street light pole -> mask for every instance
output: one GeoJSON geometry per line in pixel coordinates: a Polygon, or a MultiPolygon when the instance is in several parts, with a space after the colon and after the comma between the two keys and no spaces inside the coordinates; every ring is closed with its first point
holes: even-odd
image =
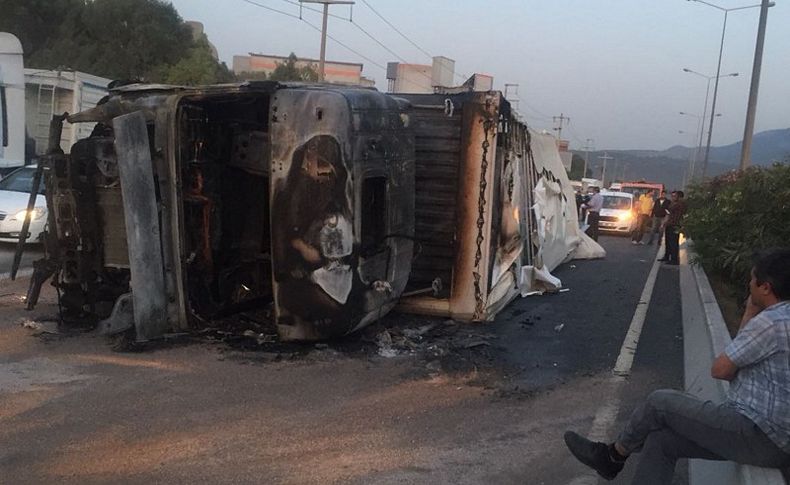
{"type": "Polygon", "coordinates": [[[763,4],[752,5],[733,8],[724,8],[704,0],[687,0],[703,4],[724,12],[724,19],[721,38],[716,77],[716,81],[714,85],[714,91],[712,103],[710,122],[704,160],[703,159],[702,179],[705,180],[709,157],[713,128],[715,108],[717,97],[718,88],[723,50],[728,16],[728,12],[747,9],[751,8],[760,7],[764,4],[766,0],[762,0],[763,4]]]}
{"type": "MultiPolygon", "coordinates": [[[[707,109],[710,91],[710,83],[714,78],[718,79],[722,77],[736,77],[740,74],[736,72],[724,75],[712,76],[706,75],[688,68],[683,68],[682,70],[687,73],[693,74],[706,79],[707,80],[705,100],[701,117],[699,123],[698,135],[699,139],[696,149],[695,149],[693,161],[691,162],[690,175],[691,180],[695,179],[696,165],[697,161],[702,148],[703,137],[705,132],[704,129],[705,121],[707,117],[707,109]]],[[[682,114],[689,114],[687,113],[681,113],[682,114]]]]}
{"type": "Polygon", "coordinates": [[[762,0],[752,74],[745,126],[740,165],[741,171],[750,165],[750,158],[756,113],[756,108],[760,79],[763,50],[767,20],[768,8],[775,5],[767,0],[762,0]]]}
{"type": "Polygon", "coordinates": [[[728,15],[729,11],[725,10],[720,47],[716,76],[714,86],[714,91],[713,96],[709,129],[702,169],[702,173],[701,177],[703,181],[705,180],[709,158],[710,149],[712,138],[713,125],[715,117],[712,113],[715,113],[719,81],[725,35],[728,15]]]}
{"type": "Polygon", "coordinates": [[[322,83],[325,79],[325,69],[326,47],[327,29],[328,25],[329,9],[329,4],[341,4],[352,5],[356,2],[348,0],[298,0],[302,3],[308,3],[323,4],[323,16],[321,36],[321,43],[319,63],[319,79],[322,83]]]}

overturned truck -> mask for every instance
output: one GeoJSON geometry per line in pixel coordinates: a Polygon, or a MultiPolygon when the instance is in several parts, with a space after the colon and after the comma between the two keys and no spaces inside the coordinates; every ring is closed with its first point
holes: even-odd
{"type": "MultiPolygon", "coordinates": [[[[316,340],[349,333],[381,317],[399,303],[402,310],[470,320],[489,320],[512,298],[529,290],[536,280],[526,268],[541,268],[547,221],[534,206],[533,193],[541,180],[563,181],[534,162],[530,131],[511,114],[509,104],[497,92],[394,96],[363,88],[261,82],[193,88],[147,85],[117,87],[98,107],[67,117],[70,123],[97,122],[91,136],[75,143],[68,156],[54,145],[41,161],[49,211],[46,260],[37,263],[27,302],[32,307],[42,283],[52,274],[64,320],[87,322],[108,333],[130,330],[142,341],[223,321],[241,312],[258,311],[269,318],[283,340],[316,340]]],[[[568,184],[556,194],[563,212],[550,224],[575,227],[575,206],[565,215],[568,184]]],[[[564,230],[560,261],[569,256],[582,237],[564,230]]]]}

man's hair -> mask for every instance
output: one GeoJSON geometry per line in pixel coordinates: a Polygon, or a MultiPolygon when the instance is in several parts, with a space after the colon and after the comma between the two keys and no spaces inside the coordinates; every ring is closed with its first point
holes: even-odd
{"type": "Polygon", "coordinates": [[[601,191],[600,187],[596,186],[593,186],[593,190],[595,193],[599,193],[601,191]]]}
{"type": "Polygon", "coordinates": [[[679,198],[684,198],[684,192],[680,190],[676,191],[676,193],[677,194],[679,198]]]}
{"type": "Polygon", "coordinates": [[[755,253],[753,260],[753,268],[755,278],[759,284],[767,282],[770,283],[774,294],[781,300],[790,300],[790,248],[775,248],[755,253]]]}
{"type": "Polygon", "coordinates": [[[661,190],[661,195],[665,195],[666,194],[666,190],[661,190]]]}

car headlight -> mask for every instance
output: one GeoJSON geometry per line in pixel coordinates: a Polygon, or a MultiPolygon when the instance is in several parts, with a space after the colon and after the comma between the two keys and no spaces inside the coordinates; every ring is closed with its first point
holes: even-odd
{"type": "Polygon", "coordinates": [[[632,214],[629,212],[625,213],[624,213],[618,216],[618,219],[621,221],[627,221],[631,219],[632,218],[632,214]]]}
{"type": "MultiPolygon", "coordinates": [[[[31,221],[39,219],[46,214],[46,207],[35,207],[31,212],[31,221]]],[[[26,210],[21,210],[13,216],[12,220],[19,221],[24,221],[28,211],[26,210]]]]}

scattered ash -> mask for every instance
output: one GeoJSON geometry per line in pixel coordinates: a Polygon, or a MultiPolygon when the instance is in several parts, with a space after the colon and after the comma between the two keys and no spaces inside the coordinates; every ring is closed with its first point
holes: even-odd
{"type": "Polygon", "coordinates": [[[241,314],[217,323],[193,334],[193,338],[210,343],[224,344],[220,349],[223,359],[254,363],[287,362],[322,362],[343,359],[363,359],[369,361],[385,361],[391,359],[411,359],[415,364],[410,376],[417,377],[439,373],[456,374],[485,373],[496,367],[497,353],[502,350],[497,344],[497,338],[490,324],[466,323],[443,319],[400,314],[391,314],[355,333],[327,341],[317,342],[283,342],[279,340],[276,329],[266,314],[241,314]]]}

